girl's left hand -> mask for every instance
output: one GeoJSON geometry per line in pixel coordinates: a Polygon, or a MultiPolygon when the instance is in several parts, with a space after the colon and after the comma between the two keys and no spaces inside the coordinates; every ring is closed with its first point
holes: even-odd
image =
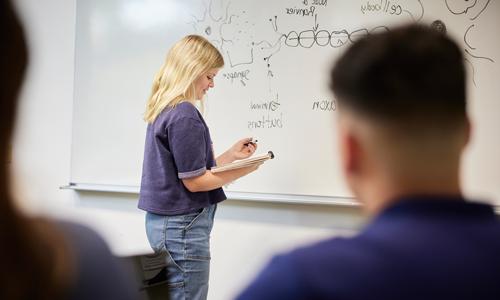
{"type": "Polygon", "coordinates": [[[252,138],[246,138],[241,140],[240,140],[231,147],[228,151],[232,157],[236,160],[244,159],[249,157],[253,155],[255,152],[257,148],[257,144],[256,143],[252,143],[252,138]]]}

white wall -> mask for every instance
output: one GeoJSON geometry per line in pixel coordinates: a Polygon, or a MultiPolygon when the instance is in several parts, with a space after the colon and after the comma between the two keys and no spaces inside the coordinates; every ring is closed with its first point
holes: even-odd
{"type": "MultiPolygon", "coordinates": [[[[14,143],[13,164],[16,177],[15,192],[25,207],[36,213],[46,213],[80,221],[90,226],[103,235],[117,255],[135,255],[148,249],[143,228],[143,213],[136,209],[136,195],[93,193],[76,193],[58,188],[68,182],[70,175],[70,160],[74,59],[75,0],[16,0],[26,26],[31,54],[30,67],[22,97],[16,136],[14,143]]],[[[228,299],[251,279],[257,270],[276,252],[327,236],[352,234],[363,220],[357,208],[275,204],[251,202],[227,201],[218,210],[212,238],[212,265],[210,299],[228,299]]]]}

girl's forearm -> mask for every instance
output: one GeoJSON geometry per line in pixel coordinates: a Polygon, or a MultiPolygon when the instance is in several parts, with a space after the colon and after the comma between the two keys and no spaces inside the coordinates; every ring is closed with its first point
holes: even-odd
{"type": "Polygon", "coordinates": [[[235,160],[233,156],[231,155],[229,151],[227,151],[223,153],[216,158],[216,162],[217,166],[221,166],[232,162],[235,160]]]}
{"type": "Polygon", "coordinates": [[[203,175],[196,177],[182,180],[185,187],[191,192],[201,192],[213,190],[221,187],[239,178],[248,174],[257,169],[258,166],[251,166],[248,167],[220,172],[215,174],[210,171],[206,171],[203,175]]]}

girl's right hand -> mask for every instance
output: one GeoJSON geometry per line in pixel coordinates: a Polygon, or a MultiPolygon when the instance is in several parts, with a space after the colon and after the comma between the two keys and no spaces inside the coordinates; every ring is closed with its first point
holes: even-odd
{"type": "Polygon", "coordinates": [[[253,138],[244,138],[235,143],[227,152],[233,159],[234,160],[239,160],[247,158],[253,155],[255,152],[257,148],[257,144],[256,143],[252,143],[253,138]]]}

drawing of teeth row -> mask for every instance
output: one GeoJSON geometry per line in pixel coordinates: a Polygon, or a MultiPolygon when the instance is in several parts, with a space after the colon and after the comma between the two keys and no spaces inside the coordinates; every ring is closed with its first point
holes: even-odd
{"type": "Polygon", "coordinates": [[[321,30],[317,31],[311,30],[306,30],[299,33],[295,31],[291,31],[287,34],[285,34],[285,44],[290,47],[296,47],[311,48],[316,44],[317,46],[324,47],[330,46],[336,48],[342,47],[349,42],[353,42],[371,33],[383,32],[390,30],[385,26],[379,26],[369,30],[365,28],[352,31],[350,34],[347,30],[333,31],[321,30]]]}

